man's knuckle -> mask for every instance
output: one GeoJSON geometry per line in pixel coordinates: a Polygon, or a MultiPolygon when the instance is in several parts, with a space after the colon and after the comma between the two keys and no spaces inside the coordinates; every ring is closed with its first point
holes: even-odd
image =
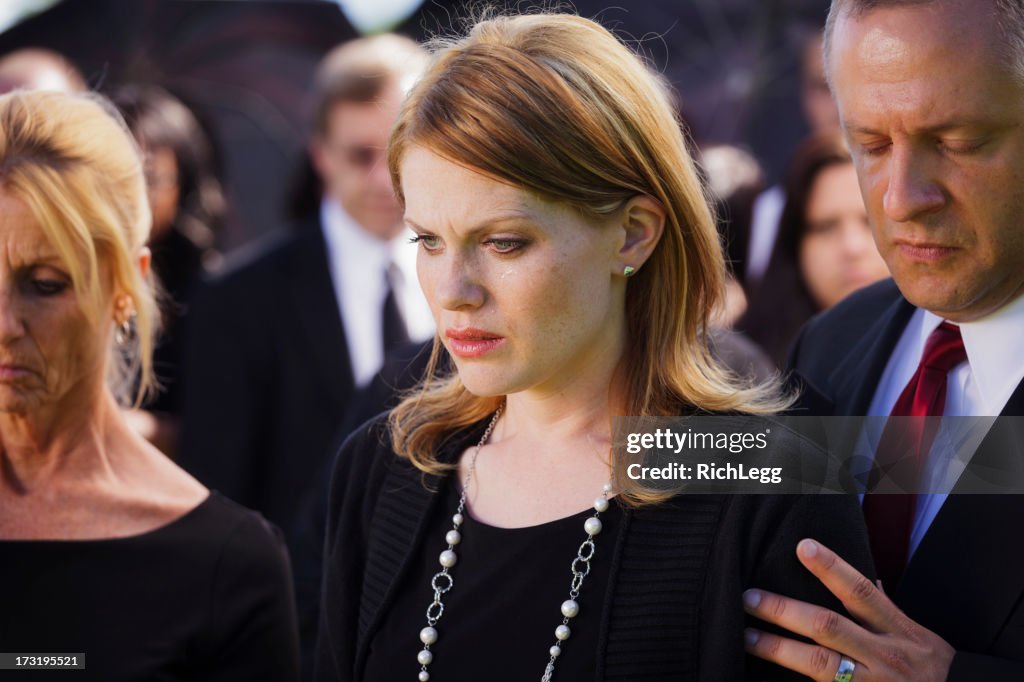
{"type": "Polygon", "coordinates": [[[787,603],[785,599],[774,597],[768,597],[765,606],[767,613],[776,618],[781,618],[785,613],[787,609],[787,603]]]}
{"type": "Polygon", "coordinates": [[[812,673],[817,674],[835,673],[832,653],[825,649],[819,647],[814,649],[811,654],[808,664],[812,673]]]}
{"type": "Polygon", "coordinates": [[[841,621],[839,614],[827,609],[822,609],[814,616],[813,625],[813,631],[815,638],[821,637],[828,638],[834,637],[839,631],[841,621]]]}
{"type": "Polygon", "coordinates": [[[881,655],[881,659],[885,667],[898,675],[907,676],[912,672],[909,659],[905,651],[901,647],[889,645],[882,648],[881,655]]]}
{"type": "Polygon", "coordinates": [[[867,578],[863,576],[859,576],[855,581],[851,589],[851,595],[854,600],[859,601],[865,601],[874,596],[876,588],[872,582],[867,578]]]}
{"type": "Polygon", "coordinates": [[[771,659],[777,659],[780,653],[782,645],[782,639],[778,637],[771,636],[767,637],[763,637],[762,652],[765,656],[771,659]]]}

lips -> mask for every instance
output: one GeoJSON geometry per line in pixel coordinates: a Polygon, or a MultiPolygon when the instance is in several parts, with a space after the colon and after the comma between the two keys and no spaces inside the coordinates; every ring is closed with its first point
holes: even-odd
{"type": "Polygon", "coordinates": [[[924,262],[937,262],[953,254],[957,249],[954,247],[932,243],[897,241],[896,245],[902,255],[912,260],[924,262]]]}
{"type": "Polygon", "coordinates": [[[455,328],[449,328],[445,330],[445,336],[448,342],[447,346],[452,353],[460,357],[467,358],[480,357],[500,347],[504,343],[505,338],[497,334],[481,329],[468,327],[459,329],[455,328]]]}
{"type": "Polygon", "coordinates": [[[13,364],[0,364],[0,381],[11,381],[25,378],[32,373],[28,368],[13,364]]]}

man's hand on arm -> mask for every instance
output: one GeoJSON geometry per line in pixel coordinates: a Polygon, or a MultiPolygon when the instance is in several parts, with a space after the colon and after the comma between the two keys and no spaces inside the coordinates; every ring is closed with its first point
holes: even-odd
{"type": "Polygon", "coordinates": [[[815,645],[749,628],[746,647],[749,653],[820,681],[832,682],[836,677],[842,655],[855,662],[854,682],[874,682],[904,680],[927,682],[946,680],[955,652],[942,638],[910,619],[875,585],[831,550],[812,540],[804,540],[797,546],[797,555],[802,564],[838,598],[856,621],[828,609],[757,589],[748,590],[743,596],[746,612],[760,619],[812,640],[815,645]]]}

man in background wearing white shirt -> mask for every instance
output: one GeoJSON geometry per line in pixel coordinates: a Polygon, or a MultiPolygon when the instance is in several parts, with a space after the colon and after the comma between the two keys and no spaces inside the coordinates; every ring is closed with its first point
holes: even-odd
{"type": "Polygon", "coordinates": [[[337,446],[338,431],[358,389],[367,385],[382,366],[387,351],[403,343],[431,338],[434,325],[415,276],[415,249],[402,238],[401,210],[393,191],[385,158],[387,139],[406,92],[425,64],[426,54],[412,41],[392,34],[348,42],[325,56],[314,81],[313,134],[308,150],[323,191],[316,218],[280,237],[244,250],[196,294],[190,317],[185,362],[182,464],[207,485],[261,513],[291,535],[302,496],[309,494],[337,446]]]}

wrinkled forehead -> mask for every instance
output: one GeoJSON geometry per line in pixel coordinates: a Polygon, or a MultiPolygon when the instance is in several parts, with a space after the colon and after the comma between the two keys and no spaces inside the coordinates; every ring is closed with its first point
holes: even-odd
{"type": "Polygon", "coordinates": [[[1024,104],[1024,91],[1017,76],[987,31],[996,30],[991,17],[967,18],[942,2],[934,5],[882,8],[857,16],[844,16],[837,22],[829,59],[831,85],[845,130],[902,130],[909,133],[947,128],[991,126],[1004,119],[1017,117],[1024,104]]]}
{"type": "Polygon", "coordinates": [[[932,2],[896,2],[858,11],[855,2],[848,2],[836,18],[825,57],[830,75],[835,75],[837,69],[854,68],[881,80],[913,71],[927,71],[929,67],[948,61],[973,57],[991,60],[991,68],[1007,68],[999,19],[993,3],[975,0],[940,0],[932,2]]]}
{"type": "Polygon", "coordinates": [[[0,255],[7,264],[18,265],[39,260],[48,260],[61,261],[59,253],[50,240],[39,221],[26,202],[17,195],[0,186],[0,255]]]}

